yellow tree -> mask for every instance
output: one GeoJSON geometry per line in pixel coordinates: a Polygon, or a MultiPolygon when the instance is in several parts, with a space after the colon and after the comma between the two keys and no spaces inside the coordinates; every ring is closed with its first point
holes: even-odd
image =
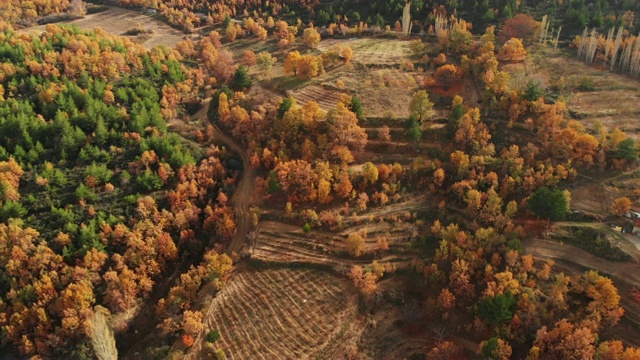
{"type": "Polygon", "coordinates": [[[301,78],[308,80],[319,75],[324,70],[322,64],[323,61],[321,56],[306,55],[301,57],[297,63],[296,75],[301,78]]]}
{"type": "Polygon", "coordinates": [[[616,199],[613,203],[611,207],[611,211],[613,215],[621,216],[629,212],[631,208],[632,203],[630,199],[626,197],[623,197],[616,199]]]}
{"type": "Polygon", "coordinates": [[[527,56],[527,52],[521,40],[517,38],[510,38],[503,46],[500,52],[497,57],[501,60],[506,61],[520,62],[525,60],[527,56]]]}
{"type": "Polygon", "coordinates": [[[293,51],[289,53],[285,59],[283,66],[284,66],[284,72],[287,74],[292,74],[297,75],[297,74],[298,63],[302,57],[298,51],[293,51]]]}
{"type": "Polygon", "coordinates": [[[346,241],[346,245],[349,252],[355,256],[358,257],[362,255],[364,248],[365,238],[359,233],[354,232],[349,235],[346,241]]]}
{"type": "Polygon", "coordinates": [[[313,28],[308,28],[304,30],[303,35],[303,43],[313,49],[315,49],[321,40],[321,36],[320,35],[316,29],[312,27],[313,28]]]}
{"type": "Polygon", "coordinates": [[[434,104],[430,100],[428,93],[424,89],[415,93],[412,98],[409,106],[411,114],[417,117],[423,128],[425,125],[424,123],[432,116],[433,112],[433,108],[434,104]]]}

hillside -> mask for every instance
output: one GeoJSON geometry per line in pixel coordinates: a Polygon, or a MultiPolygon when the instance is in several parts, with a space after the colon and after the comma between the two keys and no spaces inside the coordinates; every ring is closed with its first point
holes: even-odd
{"type": "Polygon", "coordinates": [[[640,50],[634,16],[636,1],[483,1],[412,1],[404,17],[405,1],[190,1],[174,2],[130,0],[97,5],[76,1],[4,2],[0,10],[0,347],[13,357],[91,359],[313,358],[350,359],[640,359],[640,240],[640,200],[636,119],[640,50]]]}

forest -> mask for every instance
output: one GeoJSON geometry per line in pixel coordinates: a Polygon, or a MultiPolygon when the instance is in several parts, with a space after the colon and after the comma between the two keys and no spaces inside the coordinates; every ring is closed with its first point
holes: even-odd
{"type": "Polygon", "coordinates": [[[634,17],[640,4],[632,0],[521,1],[421,0],[138,1],[14,0],[0,3],[0,347],[15,358],[119,359],[374,358],[448,359],[640,359],[640,248],[633,214],[640,209],[636,109],[640,68],[640,42],[634,17]],[[163,21],[149,28],[113,15],[122,11],[163,21]],[[177,28],[183,35],[177,43],[162,34],[177,28]],[[111,32],[89,24],[114,22],[111,32]],[[161,43],[144,47],[152,33],[161,43]]]}

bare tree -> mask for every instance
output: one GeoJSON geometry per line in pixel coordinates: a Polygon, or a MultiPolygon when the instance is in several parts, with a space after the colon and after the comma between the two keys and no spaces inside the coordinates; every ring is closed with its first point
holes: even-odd
{"type": "Polygon", "coordinates": [[[408,36],[410,34],[412,26],[410,12],[410,2],[407,1],[404,8],[403,15],[403,19],[402,23],[403,33],[404,36],[408,36]]]}
{"type": "Polygon", "coordinates": [[[111,315],[108,309],[101,306],[96,306],[94,310],[94,314],[91,319],[90,330],[90,335],[92,344],[96,357],[101,360],[118,360],[118,354],[113,331],[110,324],[111,320],[111,315]]]}
{"type": "Polygon", "coordinates": [[[68,8],[68,12],[73,15],[80,16],[84,16],[87,12],[86,6],[83,0],[72,0],[68,8]]]}

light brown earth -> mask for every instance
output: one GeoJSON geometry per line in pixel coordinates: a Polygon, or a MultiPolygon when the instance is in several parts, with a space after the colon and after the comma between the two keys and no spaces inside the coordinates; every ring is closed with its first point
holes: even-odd
{"type": "MultiPolygon", "coordinates": [[[[228,359],[312,359],[316,358],[335,359],[343,358],[348,347],[352,345],[362,331],[357,309],[357,294],[347,279],[337,277],[320,271],[287,269],[270,269],[255,271],[239,271],[234,274],[220,294],[204,309],[207,329],[217,329],[223,338],[215,344],[224,350],[228,359]]],[[[204,334],[202,335],[188,354],[187,359],[200,359],[204,356],[201,351],[204,334]]]]}
{"type": "MultiPolygon", "coordinates": [[[[87,15],[83,18],[75,20],[62,22],[56,24],[77,25],[80,29],[87,30],[92,30],[97,27],[102,29],[111,34],[127,37],[149,49],[157,45],[164,45],[170,48],[175,47],[175,44],[186,36],[183,32],[173,28],[167,24],[150,16],[141,13],[137,11],[115,7],[111,7],[109,10],[87,15]],[[137,36],[123,36],[125,32],[138,26],[142,29],[147,30],[151,30],[151,33],[137,36]]],[[[38,35],[44,31],[47,25],[42,25],[21,30],[19,32],[38,35]]]]}

